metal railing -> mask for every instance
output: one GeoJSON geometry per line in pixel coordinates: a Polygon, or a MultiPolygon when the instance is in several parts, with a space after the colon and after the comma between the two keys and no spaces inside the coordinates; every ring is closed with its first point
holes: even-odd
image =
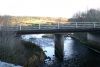
{"type": "Polygon", "coordinates": [[[52,25],[48,24],[39,24],[32,26],[20,26],[22,25],[16,26],[1,26],[0,24],[0,30],[6,30],[10,31],[8,30],[12,31],[25,30],[43,30],[56,29],[85,29],[96,28],[100,28],[100,22],[70,22],[72,23],[61,24],[57,23],[59,24],[50,24],[52,25]]]}

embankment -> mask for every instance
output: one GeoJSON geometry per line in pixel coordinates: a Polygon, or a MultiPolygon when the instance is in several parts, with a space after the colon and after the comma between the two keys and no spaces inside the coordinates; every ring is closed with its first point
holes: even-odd
{"type": "Polygon", "coordinates": [[[5,62],[17,64],[25,67],[37,67],[43,63],[45,58],[45,54],[41,48],[35,44],[21,40],[19,39],[21,38],[16,38],[15,36],[15,32],[3,31],[4,32],[0,33],[0,60],[5,62]]]}
{"type": "Polygon", "coordinates": [[[93,34],[95,33],[85,33],[87,32],[83,33],[79,32],[81,33],[74,33],[74,35],[72,37],[76,39],[85,45],[94,50],[100,53],[100,35],[99,32],[97,37],[97,33],[93,34]]]}

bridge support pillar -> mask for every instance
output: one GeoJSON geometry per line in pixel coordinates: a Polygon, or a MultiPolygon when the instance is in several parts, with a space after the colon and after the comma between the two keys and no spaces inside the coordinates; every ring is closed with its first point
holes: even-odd
{"type": "Polygon", "coordinates": [[[56,60],[63,61],[64,53],[64,38],[63,34],[55,34],[55,57],[58,59],[56,60]]]}

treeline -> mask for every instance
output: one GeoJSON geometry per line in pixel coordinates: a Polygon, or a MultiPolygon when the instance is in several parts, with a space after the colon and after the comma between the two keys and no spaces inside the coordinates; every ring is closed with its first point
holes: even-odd
{"type": "Polygon", "coordinates": [[[96,9],[91,9],[85,12],[79,12],[75,14],[74,15],[73,17],[68,20],[71,22],[100,22],[100,10],[96,9]]]}

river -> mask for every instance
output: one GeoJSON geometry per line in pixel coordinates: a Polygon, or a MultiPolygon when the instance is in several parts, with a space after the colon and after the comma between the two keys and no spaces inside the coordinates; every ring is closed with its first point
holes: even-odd
{"type": "MultiPolygon", "coordinates": [[[[74,39],[70,37],[66,37],[64,41],[64,61],[62,62],[55,62],[56,60],[55,61],[54,50],[54,39],[47,38],[43,38],[41,37],[43,34],[39,35],[23,35],[22,38],[27,41],[30,41],[39,45],[44,51],[48,58],[48,59],[45,60],[45,64],[43,64],[43,67],[100,67],[100,54],[96,52],[93,50],[92,50],[88,47],[83,44],[82,44],[76,40],[74,40],[74,39]]],[[[12,64],[4,63],[6,64],[3,63],[5,62],[0,62],[0,67],[17,67],[17,66],[15,66],[12,64]],[[5,66],[4,66],[5,64],[7,65],[5,66]]],[[[18,67],[19,67],[20,67],[19,65],[18,67]]]]}
{"type": "MultiPolygon", "coordinates": [[[[60,63],[55,62],[54,49],[54,39],[46,38],[42,38],[41,36],[43,35],[39,35],[38,38],[36,38],[37,35],[34,36],[35,35],[29,36],[29,38],[32,37],[35,37],[35,39],[31,42],[38,44],[40,47],[41,45],[41,47],[45,52],[45,54],[50,58],[45,60],[46,62],[44,65],[44,67],[49,67],[47,66],[52,67],[100,67],[100,54],[96,52],[93,50],[92,50],[88,47],[83,44],[82,44],[76,40],[70,37],[66,37],[64,41],[64,62],[60,62],[60,63]]],[[[26,38],[25,37],[24,35],[25,40],[27,38],[28,38],[27,35],[26,38]]],[[[27,39],[28,41],[29,39],[27,39]]]]}

